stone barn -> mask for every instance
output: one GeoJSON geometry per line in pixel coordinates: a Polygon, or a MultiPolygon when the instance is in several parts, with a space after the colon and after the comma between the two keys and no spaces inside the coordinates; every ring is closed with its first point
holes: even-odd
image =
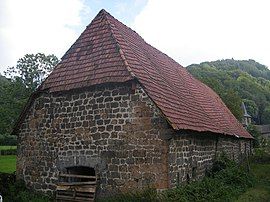
{"type": "Polygon", "coordinates": [[[68,174],[74,174],[66,181],[70,182],[75,175],[96,176],[96,196],[101,197],[150,186],[160,190],[176,187],[177,185],[202,178],[211,166],[214,158],[223,151],[233,159],[238,160],[241,156],[249,154],[252,148],[252,137],[235,118],[216,93],[208,87],[194,78],[180,65],[168,56],[147,43],[134,31],[120,22],[102,9],[76,41],[65,54],[60,62],[48,77],[30,98],[15,127],[14,132],[18,137],[17,172],[17,178],[25,181],[27,186],[35,190],[46,192],[55,192],[62,177],[68,174]]]}

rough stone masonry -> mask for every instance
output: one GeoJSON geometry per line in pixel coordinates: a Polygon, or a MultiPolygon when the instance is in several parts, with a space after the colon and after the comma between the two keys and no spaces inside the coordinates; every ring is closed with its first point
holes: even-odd
{"type": "Polygon", "coordinates": [[[190,180],[200,179],[211,166],[214,158],[222,151],[226,152],[230,157],[236,160],[242,155],[250,153],[251,140],[223,136],[215,134],[186,131],[175,132],[168,123],[160,111],[136,81],[119,84],[105,84],[77,90],[67,91],[60,93],[49,93],[43,92],[39,94],[32,104],[25,118],[19,128],[18,137],[17,177],[24,180],[30,188],[48,193],[55,190],[59,174],[67,172],[67,168],[73,166],[85,166],[93,168],[98,178],[98,196],[107,196],[115,193],[138,189],[149,186],[159,189],[171,188],[190,180]]]}

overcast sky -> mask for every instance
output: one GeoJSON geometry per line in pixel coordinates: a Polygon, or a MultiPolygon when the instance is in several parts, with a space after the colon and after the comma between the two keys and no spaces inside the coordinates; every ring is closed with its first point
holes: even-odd
{"type": "Polygon", "coordinates": [[[28,53],[34,53],[41,52],[47,54],[56,54],[60,59],[67,50],[91,21],[100,9],[104,8],[115,17],[136,31],[149,43],[167,54],[184,66],[194,63],[230,58],[239,59],[254,59],[270,68],[270,0],[161,0],[92,0],[0,0],[0,73],[4,71],[7,67],[15,65],[18,59],[28,53]]]}

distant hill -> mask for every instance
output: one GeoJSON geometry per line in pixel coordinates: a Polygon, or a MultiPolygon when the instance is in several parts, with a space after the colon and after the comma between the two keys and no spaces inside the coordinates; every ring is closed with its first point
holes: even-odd
{"type": "MultiPolygon", "coordinates": [[[[238,60],[230,59],[227,59],[223,60],[219,60],[211,62],[204,62],[200,64],[200,66],[209,65],[215,67],[215,68],[230,71],[237,70],[241,70],[245,72],[246,72],[252,76],[257,78],[260,77],[270,80],[270,71],[266,66],[259,63],[254,60],[238,60]]],[[[195,65],[190,65],[193,66],[197,66],[195,65]]]]}
{"type": "Polygon", "coordinates": [[[247,107],[248,112],[252,117],[256,124],[270,124],[270,70],[265,66],[253,60],[241,60],[227,59],[225,60],[221,60],[210,62],[205,62],[198,64],[193,64],[187,67],[188,71],[194,76],[206,84],[218,93],[225,103],[239,120],[241,119],[241,109],[239,103],[243,100],[247,107]]]}

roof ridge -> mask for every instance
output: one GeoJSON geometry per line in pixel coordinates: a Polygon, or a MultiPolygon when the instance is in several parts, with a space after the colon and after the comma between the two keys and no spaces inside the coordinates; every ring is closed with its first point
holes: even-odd
{"type": "MultiPolygon", "coordinates": [[[[166,79],[158,70],[152,60],[149,59],[148,55],[145,56],[148,58],[152,65],[154,65],[155,67],[155,68],[163,78],[163,79],[168,87],[173,87],[171,86],[170,86],[168,81],[166,79]]],[[[120,50],[119,50],[122,54],[121,55],[125,60],[127,64],[128,66],[128,64],[125,58],[125,54],[121,47],[120,43],[118,42],[116,37],[114,36],[116,40],[120,50]]],[[[128,43],[124,37],[123,36],[121,32],[119,32],[119,34],[126,44],[128,45],[128,43]]],[[[169,122],[170,122],[174,129],[175,125],[171,120],[167,117],[164,115],[169,122]]],[[[135,53],[134,56],[141,65],[142,67],[143,65],[136,55],[135,53]]],[[[151,75],[150,75],[148,70],[147,69],[143,69],[147,74],[149,77],[150,78],[151,78],[151,75]]],[[[140,81],[140,83],[144,88],[144,89],[148,95],[149,94],[143,84],[140,81]]],[[[125,27],[131,30],[137,34],[135,31],[128,27],[124,24],[122,23],[125,27]]],[[[133,72],[131,68],[130,70],[132,74],[137,78],[135,74],[133,72]]],[[[115,20],[118,20],[116,19],[108,13],[107,14],[115,20]]],[[[110,22],[109,25],[112,30],[111,31],[115,34],[112,28],[110,22]]],[[[130,49],[134,54],[134,52],[130,47],[130,49]]],[[[154,79],[151,79],[153,82],[154,83],[156,82],[152,80],[154,79]]],[[[162,110],[160,108],[160,110],[162,113],[163,114],[162,110]]],[[[144,52],[147,52],[145,49],[144,52]]],[[[155,102],[152,98],[153,102],[155,102]]],[[[143,39],[142,36],[141,38],[143,39]]],[[[146,43],[145,40],[144,42],[146,43]]],[[[106,17],[108,17],[107,15],[106,17]]],[[[130,68],[129,66],[128,68],[130,68]]]]}
{"type": "MultiPolygon", "coordinates": [[[[128,70],[128,72],[130,68],[130,73],[132,73],[132,77],[133,75],[136,79],[137,77],[133,72],[131,68],[129,66],[127,61],[125,57],[125,54],[120,44],[115,36],[114,30],[113,29],[111,25],[111,23],[108,23],[118,46],[119,46],[119,50],[120,54],[124,61],[127,66],[128,70]]],[[[165,115],[164,115],[162,110],[160,108],[160,110],[165,118],[168,120],[173,127],[174,129],[175,124],[165,115]]],[[[121,32],[119,32],[119,34],[125,43],[128,45],[128,43],[124,37],[123,36],[121,32]]],[[[107,14],[106,17],[109,22],[108,16],[107,15],[108,15],[115,20],[118,21],[117,19],[116,19],[107,12],[105,10],[106,14],[107,14]]],[[[143,69],[147,74],[149,77],[150,79],[151,77],[151,75],[150,75],[148,70],[147,69],[143,69]]],[[[135,53],[134,56],[141,65],[142,67],[143,65],[136,55],[135,53]]],[[[141,82],[139,82],[142,86],[148,95],[149,94],[147,91],[147,90],[141,82]]],[[[162,76],[164,80],[162,81],[166,81],[166,83],[170,88],[170,86],[165,77],[162,76]]],[[[125,27],[134,32],[137,34],[136,32],[124,24],[122,23],[125,27]]],[[[155,67],[155,69],[158,70],[156,67],[156,65],[151,61],[153,60],[149,60],[155,67]]],[[[150,96],[149,96],[152,101],[155,102],[150,96]]],[[[130,49],[134,54],[134,52],[130,47],[130,49]]],[[[141,37],[144,42],[146,43],[142,37],[141,37]]],[[[158,73],[161,75],[163,75],[160,72],[158,73]]],[[[152,78],[151,80],[155,83],[155,80],[154,82],[152,78]]],[[[149,59],[148,55],[147,58],[149,59]]],[[[152,47],[151,44],[150,46],[152,47]]],[[[158,105],[157,106],[159,109],[158,105]]],[[[145,49],[144,51],[146,51],[145,49]]]]}
{"type": "MultiPolygon", "coordinates": [[[[122,48],[121,47],[120,43],[118,42],[117,37],[114,36],[117,43],[117,46],[118,44],[120,50],[123,55],[123,57],[124,57],[127,64],[128,64],[125,57],[125,54],[122,48]]],[[[117,29],[119,32],[119,34],[123,40],[124,40],[127,45],[128,45],[128,43],[124,37],[123,36],[121,32],[117,29]]],[[[124,25],[124,26],[137,34],[136,32],[127,26],[126,25],[122,23],[122,25],[124,25]]],[[[120,22],[111,15],[108,13],[107,13],[109,16],[120,23],[121,23],[121,22],[120,22]]],[[[139,63],[143,66],[141,62],[137,57],[135,54],[134,55],[139,63]]],[[[144,69],[145,73],[146,71],[149,76],[151,79],[151,77],[147,69],[144,69]]],[[[134,78],[135,76],[137,79],[137,77],[129,66],[127,66],[131,69],[129,70],[134,74],[134,78]]],[[[109,24],[110,28],[111,28],[114,35],[115,35],[115,34],[112,27],[111,26],[110,22],[109,24]]],[[[130,50],[134,53],[134,52],[131,48],[130,50]]],[[[107,15],[106,17],[108,17],[107,15]]]]}
{"type": "MultiPolygon", "coordinates": [[[[155,70],[159,73],[158,74],[164,79],[162,80],[169,88],[176,89],[174,86],[170,85],[170,83],[162,73],[157,67],[157,66],[152,60],[149,56],[149,54],[147,50],[143,49],[144,52],[146,57],[148,58],[150,63],[154,66],[155,70]]],[[[166,54],[160,51],[144,41],[149,46],[159,52],[157,53],[159,54],[163,54],[167,56],[168,57],[170,57],[166,55],[166,54]]],[[[124,37],[123,37],[122,33],[119,33],[124,41],[125,41],[127,45],[128,43],[124,37]]],[[[172,121],[167,118],[169,122],[170,122],[174,129],[175,125],[172,121]]],[[[141,62],[136,55],[135,53],[134,56],[141,65],[142,65],[141,62]]],[[[148,73],[149,78],[152,78],[147,69],[144,69],[144,71],[148,73]]],[[[124,26],[133,31],[132,29],[123,24],[124,26]]],[[[189,107],[186,109],[189,111],[191,111],[189,107]]],[[[179,98],[180,100],[180,96],[179,95],[175,95],[179,98]]],[[[177,73],[180,77],[179,72],[179,71],[177,71],[177,73]]],[[[171,60],[176,63],[177,62],[172,59],[171,60]]],[[[200,108],[204,109],[203,108],[200,104],[200,108]]],[[[110,16],[114,19],[116,20],[118,20],[112,17],[114,16],[110,16]]],[[[131,48],[130,50],[134,53],[134,52],[131,48]]],[[[154,83],[156,82],[151,79],[153,82],[154,83]]],[[[212,119],[208,116],[211,121],[212,119]]],[[[143,88],[147,91],[145,87],[143,88]]],[[[217,127],[217,131],[218,129],[220,127],[217,127]]],[[[181,68],[180,66],[179,64],[179,68],[181,68]]],[[[121,47],[120,43],[119,46],[121,47]]],[[[143,83],[142,86],[144,86],[143,83]]],[[[155,102],[154,99],[153,101],[155,102]]],[[[124,52],[123,53],[124,55],[124,52]]]]}
{"type": "Polygon", "coordinates": [[[111,25],[108,18],[108,15],[111,16],[105,9],[103,9],[99,12],[104,14],[104,18],[106,19],[106,23],[108,26],[110,30],[112,37],[112,38],[115,42],[117,47],[118,47],[118,51],[120,55],[120,56],[124,63],[126,67],[128,72],[129,72],[131,77],[134,78],[136,77],[129,65],[127,61],[123,51],[116,37],[115,38],[115,34],[111,25]]]}

